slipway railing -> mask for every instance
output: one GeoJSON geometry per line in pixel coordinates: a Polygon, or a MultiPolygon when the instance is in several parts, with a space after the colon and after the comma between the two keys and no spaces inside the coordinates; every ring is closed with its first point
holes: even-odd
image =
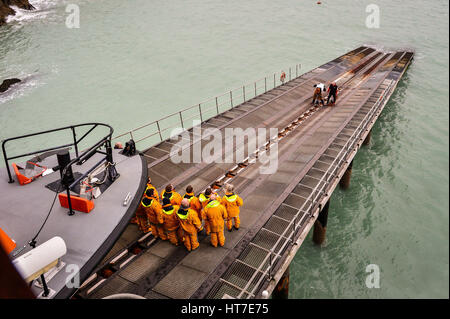
{"type": "Polygon", "coordinates": [[[166,116],[160,119],[146,124],[114,137],[113,141],[126,136],[138,143],[156,136],[158,141],[148,147],[153,146],[165,140],[165,133],[174,128],[181,128],[187,131],[195,125],[187,125],[196,120],[205,121],[213,117],[221,114],[235,107],[269,91],[293,80],[299,77],[299,72],[302,64],[298,64],[293,67],[289,67],[285,73],[285,79],[283,82],[281,78],[282,71],[273,73],[273,74],[236,88],[192,106],[183,109],[166,116]],[[137,132],[141,133],[145,136],[137,138],[137,132]]]}
{"type": "Polygon", "coordinates": [[[244,288],[240,292],[237,298],[241,298],[245,292],[249,296],[255,296],[257,291],[261,285],[264,278],[271,279],[277,264],[277,259],[279,260],[289,244],[293,245],[300,229],[302,228],[304,220],[312,217],[316,207],[318,207],[322,196],[335,179],[338,171],[346,160],[349,153],[353,149],[366,128],[372,120],[376,113],[389,98],[395,81],[391,81],[387,87],[371,109],[366,115],[342,148],[319,181],[300,208],[295,208],[297,211],[293,218],[279,237],[260,264],[260,266],[255,272],[244,288]],[[276,247],[280,245],[283,239],[286,239],[279,250],[275,251],[276,247]],[[258,273],[262,273],[258,280],[255,278],[258,273]],[[249,286],[253,283],[253,289],[249,290],[249,286]],[[264,264],[267,264],[267,268],[263,269],[264,264]]]}

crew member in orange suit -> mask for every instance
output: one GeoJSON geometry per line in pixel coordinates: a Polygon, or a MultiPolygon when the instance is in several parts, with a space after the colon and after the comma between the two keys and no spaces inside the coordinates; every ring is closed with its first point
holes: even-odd
{"type": "MultiPolygon", "coordinates": [[[[159,198],[158,193],[156,189],[151,183],[151,179],[152,178],[148,177],[147,186],[145,191],[143,197],[147,197],[156,199],[159,203],[159,198]],[[152,194],[154,195],[149,195],[152,194]]],[[[130,223],[137,224],[139,225],[139,222],[137,216],[135,215],[130,221],[130,223]]]]}
{"type": "MultiPolygon", "coordinates": [[[[159,201],[159,196],[157,191],[156,188],[152,185],[152,181],[150,177],[149,176],[147,183],[147,185],[146,192],[151,189],[153,189],[153,195],[152,197],[156,199],[159,203],[160,199],[159,201]]],[[[149,195],[148,197],[150,197],[149,195]]]]}
{"type": "Polygon", "coordinates": [[[239,207],[243,205],[243,201],[238,195],[234,193],[234,186],[228,183],[225,187],[226,194],[222,199],[222,204],[226,209],[228,216],[227,225],[227,229],[231,232],[233,227],[238,231],[240,224],[240,219],[239,217],[240,209],[239,207]],[[232,225],[234,220],[234,226],[232,225]]]}
{"type": "Polygon", "coordinates": [[[211,231],[211,244],[216,248],[218,244],[223,247],[225,243],[224,230],[224,224],[228,217],[227,212],[224,206],[217,200],[217,195],[213,193],[210,197],[210,202],[206,205],[204,210],[206,219],[210,225],[211,231]]]}
{"type": "MultiPolygon", "coordinates": [[[[206,234],[207,235],[209,235],[211,231],[210,230],[210,226],[205,216],[205,212],[204,210],[207,204],[209,203],[211,194],[215,194],[212,189],[209,186],[204,192],[199,195],[199,200],[202,206],[201,215],[201,219],[204,220],[204,226],[206,234]]],[[[219,202],[221,201],[220,197],[216,194],[217,198],[216,198],[219,202]]]]}
{"type": "Polygon", "coordinates": [[[169,198],[163,198],[162,213],[163,219],[164,235],[160,236],[162,240],[168,240],[174,245],[178,246],[178,240],[177,235],[178,229],[180,225],[179,220],[176,214],[180,206],[176,205],[172,205],[169,198]]]}
{"type": "Polygon", "coordinates": [[[202,219],[201,214],[202,205],[199,200],[194,194],[193,186],[189,185],[186,188],[186,192],[183,197],[183,199],[187,199],[189,202],[189,207],[197,213],[197,216],[201,222],[202,219]]]}
{"type": "Polygon", "coordinates": [[[179,232],[179,238],[183,238],[184,245],[188,251],[194,250],[199,247],[197,236],[197,232],[203,230],[203,228],[196,211],[190,208],[190,204],[188,199],[184,198],[181,203],[180,207],[176,213],[180,223],[179,232]]]}
{"type": "Polygon", "coordinates": [[[146,197],[142,200],[142,204],[146,212],[148,220],[152,233],[155,238],[164,237],[164,233],[163,222],[164,222],[162,214],[162,207],[154,196],[154,190],[150,188],[146,192],[146,197]]]}
{"type": "Polygon", "coordinates": [[[178,207],[181,203],[181,199],[182,201],[181,195],[175,191],[173,186],[172,184],[168,184],[165,189],[161,194],[161,200],[165,199],[163,198],[168,198],[170,201],[172,205],[177,205],[178,207]]]}
{"type": "Polygon", "coordinates": [[[136,217],[139,228],[143,233],[147,233],[151,230],[150,225],[147,214],[146,209],[145,203],[149,203],[149,198],[145,196],[144,196],[137,210],[136,211],[136,217]]]}

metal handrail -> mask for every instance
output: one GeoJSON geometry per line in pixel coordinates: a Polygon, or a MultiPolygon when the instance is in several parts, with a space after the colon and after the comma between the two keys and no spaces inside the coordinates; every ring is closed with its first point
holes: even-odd
{"type": "MultiPolygon", "coordinates": [[[[163,141],[163,133],[172,128],[181,127],[185,131],[193,127],[185,125],[186,121],[199,117],[201,121],[206,120],[223,113],[233,108],[238,105],[265,93],[270,90],[283,85],[279,79],[277,83],[277,72],[273,74],[273,85],[268,85],[271,81],[272,75],[261,78],[251,83],[240,86],[202,102],[173,113],[151,122],[140,126],[127,132],[123,133],[112,138],[114,140],[128,135],[132,139],[134,140],[136,132],[148,127],[152,125],[156,125],[156,131],[136,140],[135,143],[138,143],[159,134],[160,140],[158,143],[163,141]],[[171,125],[161,129],[160,122],[176,117],[176,124],[171,125]],[[203,118],[204,113],[208,112],[215,109],[215,115],[207,118],[203,118]],[[192,110],[196,111],[193,115],[187,118],[183,117],[183,113],[192,110]],[[222,112],[218,109],[222,106],[230,106],[222,112]],[[223,97],[227,98],[223,101],[220,101],[223,97]],[[236,103],[237,99],[242,102],[236,103]],[[207,105],[209,102],[210,106],[207,105]]],[[[287,83],[299,77],[299,70],[302,68],[300,63],[295,66],[295,77],[293,77],[292,67],[288,67],[289,78],[283,83],[287,83]]]]}
{"type": "MultiPolygon", "coordinates": [[[[329,169],[325,173],[319,181],[316,187],[312,191],[301,207],[298,210],[293,219],[289,223],[274,245],[272,247],[258,268],[246,285],[241,291],[238,296],[239,299],[243,293],[254,295],[253,291],[258,287],[264,275],[260,277],[252,292],[248,292],[247,290],[250,284],[254,279],[257,273],[258,272],[262,272],[270,277],[273,268],[275,264],[272,264],[272,256],[273,250],[279,243],[282,238],[287,238],[292,237],[291,241],[294,243],[293,239],[295,234],[301,226],[301,223],[306,215],[307,214],[303,214],[302,219],[296,226],[296,223],[299,215],[303,210],[305,206],[311,198],[311,203],[308,208],[308,211],[311,211],[317,203],[315,202],[319,196],[323,191],[323,189],[329,185],[328,177],[320,191],[318,188],[322,182],[325,176],[330,176],[329,170],[334,164],[341,154],[344,149],[344,147],[341,151],[331,164],[329,169]],[[271,262],[270,262],[267,269],[263,272],[261,268],[266,262],[269,257],[271,262]],[[290,236],[285,236],[286,233],[290,228],[293,223],[294,227],[292,232],[290,236]]],[[[288,240],[281,246],[281,251],[284,251],[286,245],[289,240],[288,240]]],[[[356,130],[354,133],[344,146],[348,147],[348,143],[356,132],[356,130]]],[[[384,94],[378,99],[377,103],[379,103],[381,98],[387,96],[384,94]]],[[[387,87],[384,93],[391,89],[387,87]]],[[[375,109],[379,106],[377,106],[372,109],[375,109]]],[[[309,216],[312,216],[311,212],[309,216]]]]}
{"type": "Polygon", "coordinates": [[[14,159],[60,149],[71,146],[74,146],[75,150],[75,155],[77,159],[83,157],[87,152],[92,151],[92,147],[85,152],[81,155],[79,155],[78,144],[97,127],[102,126],[109,128],[109,133],[93,146],[101,145],[107,140],[111,140],[114,131],[111,126],[103,123],[84,123],[82,124],[73,125],[34,133],[32,133],[20,136],[9,138],[2,140],[2,151],[6,166],[9,179],[8,183],[13,183],[14,181],[11,174],[8,161],[14,159]],[[38,150],[10,157],[7,156],[5,145],[9,142],[34,136],[42,135],[65,130],[70,130],[72,131],[73,143],[66,144],[49,148],[38,150]],[[83,126],[92,126],[82,137],[77,140],[76,135],[76,128],[83,126]]]}
{"type": "Polygon", "coordinates": [[[357,134],[359,136],[380,106],[386,99],[392,89],[394,82],[391,80],[383,95],[379,97],[373,108],[369,111],[348,140],[344,145],[325,173],[321,178],[306,200],[298,210],[293,219],[289,223],[269,252],[263,260],[257,270],[247,284],[242,290],[238,296],[238,298],[245,292],[252,295],[255,295],[255,291],[260,285],[263,278],[270,275],[273,271],[276,263],[270,262],[266,270],[262,271],[261,268],[266,262],[268,258],[272,260],[273,249],[279,244],[282,238],[291,238],[290,240],[286,240],[279,251],[284,251],[285,248],[288,242],[294,243],[294,239],[295,235],[302,226],[302,222],[305,217],[312,217],[313,208],[317,205],[322,193],[330,184],[331,180],[335,177],[336,171],[344,160],[348,152],[354,145],[358,139],[354,138],[357,134]],[[257,272],[263,272],[263,274],[255,285],[251,292],[247,291],[248,287],[253,280],[257,272]],[[310,212],[308,214],[303,214],[301,220],[297,222],[298,217],[301,212],[310,212]],[[293,223],[294,226],[292,231],[289,235],[285,235],[293,223]],[[308,209],[305,211],[304,208],[307,203],[309,203],[308,209]],[[319,190],[319,185],[324,182],[323,186],[319,190]]]}

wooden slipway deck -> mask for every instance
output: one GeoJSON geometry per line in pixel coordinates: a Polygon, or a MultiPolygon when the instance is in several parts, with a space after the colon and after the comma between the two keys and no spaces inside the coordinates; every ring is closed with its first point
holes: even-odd
{"type": "MultiPolygon", "coordinates": [[[[227,128],[278,128],[279,136],[266,136],[268,144],[265,148],[278,147],[278,170],[273,174],[261,175],[259,161],[254,161],[255,155],[250,154],[249,165],[233,163],[189,163],[174,164],[169,156],[175,141],[167,140],[147,150],[148,172],[159,191],[170,181],[182,195],[187,184],[192,184],[197,194],[216,181],[233,183],[245,202],[241,212],[241,229],[231,232],[225,231],[226,242],[223,248],[212,248],[208,238],[200,236],[200,248],[190,253],[184,249],[139,233],[135,225],[130,225],[94,274],[85,282],[77,296],[84,298],[101,298],[114,293],[134,293],[150,298],[260,298],[263,290],[271,292],[314,223],[320,210],[327,201],[353,157],[389,99],[414,54],[408,51],[383,52],[363,46],[225,112],[203,123],[200,129],[216,128],[223,132],[227,128]],[[341,89],[336,107],[313,107],[311,103],[313,84],[320,82],[328,84],[335,80],[341,89]],[[103,279],[99,274],[106,267],[115,274],[103,279]]],[[[183,147],[194,148],[187,138],[183,147]]],[[[245,139],[245,143],[234,148],[245,148],[250,139],[245,139]]],[[[189,130],[191,138],[197,132],[189,130]]]]}

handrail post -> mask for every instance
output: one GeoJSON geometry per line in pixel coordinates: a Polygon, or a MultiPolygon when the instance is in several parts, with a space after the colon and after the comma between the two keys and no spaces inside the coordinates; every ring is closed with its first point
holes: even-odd
{"type": "Polygon", "coordinates": [[[276,76],[275,72],[273,78],[274,82],[273,80],[274,84],[274,89],[276,86],[276,76]]]}
{"type": "Polygon", "coordinates": [[[291,67],[289,67],[289,80],[291,80],[291,67]]]}
{"type": "Polygon", "coordinates": [[[161,132],[160,128],[159,121],[156,121],[157,126],[159,135],[160,136],[160,140],[163,141],[161,132]]]}
{"type": "Polygon", "coordinates": [[[71,200],[70,192],[70,188],[68,185],[66,189],[67,193],[67,197],[69,209],[68,215],[71,216],[73,216],[75,213],[73,211],[71,200]]]}
{"type": "Polygon", "coordinates": [[[5,161],[6,166],[9,179],[8,183],[13,183],[14,181],[14,179],[12,177],[9,166],[7,155],[6,156],[5,143],[7,141],[3,142],[2,143],[2,148],[3,154],[5,161]]]}
{"type": "Polygon", "coordinates": [[[296,79],[298,76],[298,64],[296,64],[296,79]]]}
{"type": "Polygon", "coordinates": [[[71,128],[73,136],[74,144],[74,145],[76,156],[77,157],[79,156],[78,149],[78,147],[76,139],[76,134],[75,129],[72,125],[71,128]]]}
{"type": "Polygon", "coordinates": [[[269,257],[270,261],[269,259],[269,271],[268,273],[269,279],[272,279],[271,275],[272,265],[272,250],[270,250],[269,255],[270,253],[269,257]]]}
{"type": "Polygon", "coordinates": [[[243,97],[244,103],[246,101],[245,94],[245,84],[243,87],[243,97]]]}
{"type": "Polygon", "coordinates": [[[201,107],[201,103],[197,106],[199,106],[199,110],[200,118],[201,122],[203,122],[202,113],[201,107]]]}
{"type": "Polygon", "coordinates": [[[292,236],[291,241],[293,245],[294,243],[295,238],[296,226],[296,219],[294,216],[293,225],[292,236]]]}
{"type": "Polygon", "coordinates": [[[217,95],[215,98],[216,105],[217,115],[219,114],[218,99],[217,95]]]}
{"type": "Polygon", "coordinates": [[[264,78],[265,84],[265,92],[267,92],[267,78],[266,77],[264,78]]]}
{"type": "Polygon", "coordinates": [[[230,100],[231,106],[233,109],[233,103],[232,92],[230,89],[230,100]]]}
{"type": "Polygon", "coordinates": [[[255,81],[254,83],[255,97],[257,96],[257,86],[255,81]]]}
{"type": "Polygon", "coordinates": [[[182,115],[181,110],[179,113],[181,125],[184,130],[184,127],[182,115]]]}
{"type": "Polygon", "coordinates": [[[109,163],[113,163],[113,156],[112,149],[111,140],[107,139],[105,142],[105,147],[107,155],[107,160],[109,163]]]}

